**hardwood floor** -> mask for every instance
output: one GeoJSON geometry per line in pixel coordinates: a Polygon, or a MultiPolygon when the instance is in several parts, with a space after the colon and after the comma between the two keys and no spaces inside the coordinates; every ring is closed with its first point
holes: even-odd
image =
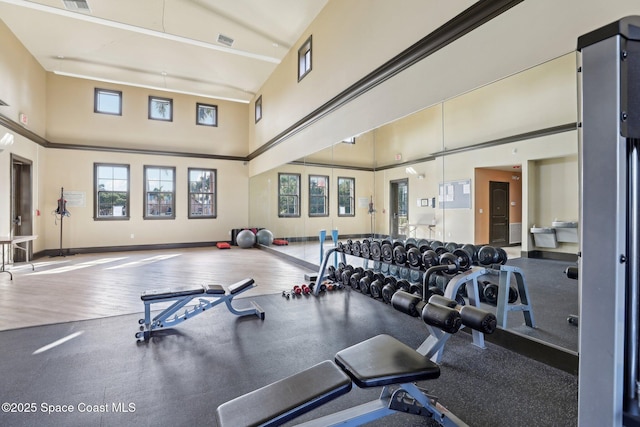
{"type": "Polygon", "coordinates": [[[0,330],[137,313],[143,313],[144,307],[140,299],[141,292],[152,289],[160,289],[184,285],[213,284],[229,285],[245,278],[252,277],[258,286],[244,293],[237,298],[241,307],[241,299],[258,295],[279,293],[303,282],[305,274],[314,272],[292,264],[262,250],[234,248],[230,249],[203,248],[86,254],[53,258],[42,258],[34,260],[35,272],[30,265],[19,264],[12,267],[13,281],[7,273],[0,273],[0,330]]]}

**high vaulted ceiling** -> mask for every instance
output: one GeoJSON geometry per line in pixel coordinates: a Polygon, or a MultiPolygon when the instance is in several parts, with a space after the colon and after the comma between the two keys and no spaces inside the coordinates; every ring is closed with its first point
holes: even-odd
{"type": "Polygon", "coordinates": [[[0,0],[0,18],[47,71],[65,75],[243,102],[249,102],[279,63],[329,0],[67,0],[0,0]],[[218,41],[220,35],[234,40],[229,47],[218,41]]]}

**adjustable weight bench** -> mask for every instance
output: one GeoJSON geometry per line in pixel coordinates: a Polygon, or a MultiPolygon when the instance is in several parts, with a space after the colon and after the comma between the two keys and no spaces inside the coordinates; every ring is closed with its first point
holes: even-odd
{"type": "Polygon", "coordinates": [[[467,426],[463,422],[449,412],[432,397],[416,386],[413,382],[438,378],[440,374],[439,366],[407,345],[388,335],[376,336],[339,352],[335,356],[335,361],[324,361],[308,369],[222,404],[217,408],[216,415],[219,427],[254,426],[277,426],[350,391],[353,383],[362,388],[384,386],[379,399],[307,422],[299,425],[321,427],[339,425],[360,425],[396,412],[405,412],[433,418],[445,426],[467,426]]]}
{"type": "Polygon", "coordinates": [[[379,335],[340,351],[335,356],[334,361],[324,361],[303,371],[222,404],[217,408],[216,415],[219,427],[252,426],[277,426],[350,391],[354,382],[359,388],[383,387],[380,397],[376,400],[300,424],[307,427],[346,426],[357,426],[397,412],[409,413],[433,419],[441,425],[447,427],[463,427],[467,425],[439,403],[437,399],[419,387],[413,382],[439,378],[440,368],[432,359],[443,347],[449,336],[465,326],[491,334],[495,329],[496,319],[494,314],[472,307],[461,308],[455,301],[443,298],[427,302],[422,301],[418,296],[398,291],[392,300],[392,307],[413,316],[421,316],[432,334],[438,330],[435,344],[428,339],[416,350],[388,335],[379,335]]]}
{"type": "Polygon", "coordinates": [[[145,306],[145,319],[139,319],[140,331],[135,335],[138,340],[149,340],[152,331],[175,326],[219,304],[224,302],[230,312],[238,316],[244,316],[255,315],[264,321],[265,313],[259,305],[251,300],[252,308],[238,310],[231,305],[234,297],[256,286],[254,279],[248,278],[228,286],[228,290],[219,285],[184,286],[170,289],[152,290],[143,292],[140,297],[145,306]],[[170,306],[151,319],[151,304],[162,303],[174,301],[170,306]],[[198,299],[193,307],[181,310],[195,299],[198,299]]]}

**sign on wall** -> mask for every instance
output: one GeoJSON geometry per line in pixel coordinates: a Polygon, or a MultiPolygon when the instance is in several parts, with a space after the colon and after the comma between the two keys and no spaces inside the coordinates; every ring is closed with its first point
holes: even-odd
{"type": "Polygon", "coordinates": [[[64,190],[64,197],[67,202],[66,207],[86,207],[86,193],[78,191],[68,191],[64,190]]]}
{"type": "Polygon", "coordinates": [[[458,180],[456,181],[452,181],[444,182],[439,184],[439,192],[438,197],[440,209],[471,209],[471,180],[458,180]]]}

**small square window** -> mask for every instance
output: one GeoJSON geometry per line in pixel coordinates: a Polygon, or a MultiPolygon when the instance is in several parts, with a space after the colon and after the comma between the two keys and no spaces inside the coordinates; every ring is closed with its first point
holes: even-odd
{"type": "Polygon", "coordinates": [[[311,70],[312,60],[312,37],[310,36],[300,48],[298,51],[298,81],[302,80],[311,70]]]}
{"type": "Polygon", "coordinates": [[[159,97],[149,96],[149,105],[148,118],[152,120],[172,121],[172,99],[159,97]]]}
{"type": "Polygon", "coordinates": [[[262,117],[262,96],[259,96],[256,101],[255,104],[255,123],[259,122],[262,117]]]}
{"type": "Polygon", "coordinates": [[[116,115],[122,115],[122,92],[118,91],[96,88],[94,90],[94,112],[98,113],[116,115]]]}
{"type": "Polygon", "coordinates": [[[210,126],[217,127],[218,123],[217,106],[213,105],[198,103],[196,105],[196,124],[199,125],[210,126]]]}

